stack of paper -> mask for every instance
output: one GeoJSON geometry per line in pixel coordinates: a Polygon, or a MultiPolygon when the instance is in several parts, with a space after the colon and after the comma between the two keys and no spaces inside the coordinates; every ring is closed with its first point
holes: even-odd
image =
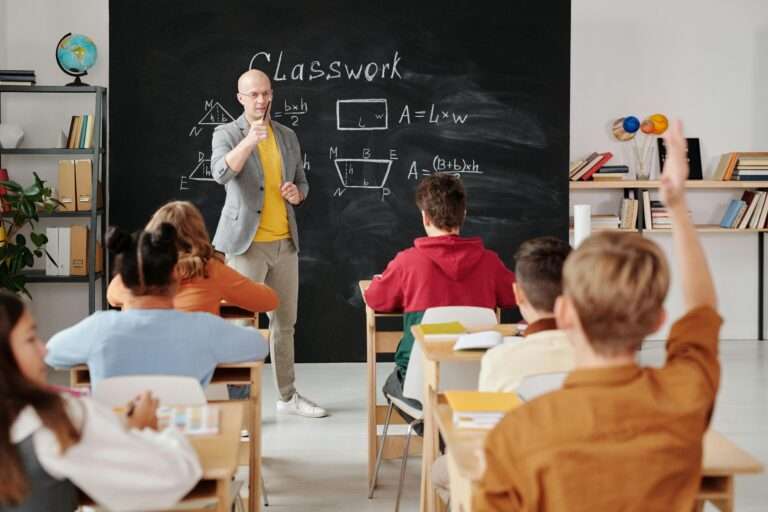
{"type": "Polygon", "coordinates": [[[522,403],[518,396],[514,393],[467,391],[446,391],[445,396],[453,412],[453,420],[455,425],[460,428],[491,429],[500,421],[505,414],[522,403]]]}
{"type": "Polygon", "coordinates": [[[465,350],[483,350],[491,348],[502,343],[503,337],[501,333],[497,331],[481,331],[474,333],[460,335],[454,346],[454,351],[465,350]]]}

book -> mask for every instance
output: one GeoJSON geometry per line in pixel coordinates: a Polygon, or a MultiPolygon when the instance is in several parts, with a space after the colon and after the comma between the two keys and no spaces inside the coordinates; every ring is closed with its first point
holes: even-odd
{"type": "Polygon", "coordinates": [[[643,228],[647,230],[652,230],[652,211],[650,201],[650,193],[647,189],[642,191],[643,207],[643,228]]]}
{"type": "Polygon", "coordinates": [[[92,150],[93,146],[94,120],[92,115],[88,113],[88,121],[84,143],[83,148],[92,150]]]}
{"type": "MultiPolygon", "coordinates": [[[[687,146],[687,157],[689,168],[689,180],[702,180],[702,164],[701,157],[700,142],[698,138],[686,138],[687,146]]],[[[657,139],[660,175],[663,173],[663,168],[666,157],[666,149],[663,138],[659,137],[657,139]]]]}
{"type": "Polygon", "coordinates": [[[605,165],[598,170],[597,175],[602,174],[625,174],[629,172],[629,167],[625,165],[605,165]]]}
{"type": "Polygon", "coordinates": [[[724,179],[725,174],[731,154],[727,153],[722,155],[712,175],[712,180],[720,181],[724,179]]]}
{"type": "Polygon", "coordinates": [[[0,85],[21,86],[31,86],[36,84],[36,82],[34,81],[25,81],[27,80],[22,81],[8,80],[4,79],[0,79],[0,85]]]}
{"type": "Polygon", "coordinates": [[[67,139],[67,143],[66,148],[72,148],[74,133],[76,122],[77,116],[72,116],[71,118],[69,130],[67,139]]]}
{"type": "Polygon", "coordinates": [[[161,431],[169,427],[174,427],[183,433],[190,436],[203,435],[215,435],[219,433],[220,417],[220,410],[218,406],[212,405],[202,405],[200,406],[176,407],[161,406],[157,410],[158,430],[161,431]]]}
{"type": "Polygon", "coordinates": [[[596,157],[597,157],[598,153],[594,152],[589,155],[580,161],[580,165],[576,166],[573,171],[569,171],[569,178],[572,179],[584,169],[586,165],[596,157]]]}
{"type": "Polygon", "coordinates": [[[0,75],[30,75],[34,76],[36,71],[32,70],[12,70],[0,69],[0,75]]]}
{"type": "Polygon", "coordinates": [[[80,130],[81,128],[82,120],[81,116],[74,116],[74,124],[68,146],[69,149],[75,149],[78,147],[80,130]]]}
{"type": "Polygon", "coordinates": [[[753,212],[756,205],[755,203],[756,193],[753,191],[747,190],[742,193],[742,200],[747,204],[747,208],[744,214],[737,225],[737,229],[745,229],[753,212]]]}
{"type": "Polygon", "coordinates": [[[736,175],[732,177],[732,181],[768,181],[768,176],[764,175],[746,175],[744,176],[736,175]]]}
{"type": "Polygon", "coordinates": [[[453,322],[433,323],[421,324],[421,329],[424,335],[425,340],[433,341],[450,340],[456,339],[458,335],[466,332],[465,327],[458,320],[453,322]]]}
{"type": "Polygon", "coordinates": [[[520,398],[514,393],[467,391],[446,391],[444,394],[448,403],[453,411],[453,423],[460,428],[491,429],[501,420],[506,413],[522,404],[520,398]]]}
{"type": "Polygon", "coordinates": [[[729,203],[724,214],[720,223],[720,227],[725,228],[730,228],[734,222],[740,208],[742,204],[742,201],[738,199],[732,199],[729,203]]]}
{"type": "Polygon", "coordinates": [[[743,217],[748,207],[745,201],[740,201],[740,207],[735,218],[733,222],[730,226],[731,229],[736,229],[743,217]]]}
{"type": "Polygon", "coordinates": [[[630,207],[630,214],[629,229],[635,229],[638,227],[639,207],[639,200],[632,197],[630,207]]]}
{"type": "Polygon", "coordinates": [[[596,161],[589,166],[581,175],[578,179],[583,180],[587,180],[591,178],[593,174],[594,174],[614,155],[610,152],[606,152],[599,155],[596,161]]]}
{"type": "Polygon", "coordinates": [[[763,167],[768,166],[768,157],[739,157],[737,165],[742,166],[742,165],[751,166],[759,166],[763,167]]]}
{"type": "Polygon", "coordinates": [[[82,116],[82,125],[78,144],[78,148],[81,149],[85,148],[85,140],[89,122],[90,122],[90,117],[87,113],[82,116]]]}
{"type": "Polygon", "coordinates": [[[757,197],[755,201],[756,204],[747,226],[748,229],[757,229],[760,217],[766,198],[766,192],[762,191],[757,191],[757,197]]]}
{"type": "Polygon", "coordinates": [[[766,199],[764,202],[763,207],[760,213],[757,228],[760,229],[764,229],[766,226],[766,217],[768,217],[768,193],[766,193],[766,199]]]}
{"type": "Polygon", "coordinates": [[[497,331],[481,331],[479,332],[465,334],[461,334],[454,345],[453,349],[454,351],[465,350],[481,350],[491,348],[502,343],[503,337],[501,333],[497,331]]]}
{"type": "Polygon", "coordinates": [[[724,175],[724,180],[727,181],[732,179],[734,171],[738,161],[738,153],[730,153],[728,163],[724,175]]]}
{"type": "Polygon", "coordinates": [[[616,173],[606,174],[602,174],[602,175],[598,173],[592,175],[592,181],[602,182],[621,181],[625,180],[625,175],[616,173]]]}

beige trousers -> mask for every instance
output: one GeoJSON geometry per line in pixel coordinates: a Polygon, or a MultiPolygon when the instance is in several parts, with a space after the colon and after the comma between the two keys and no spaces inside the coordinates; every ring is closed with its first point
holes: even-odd
{"type": "Polygon", "coordinates": [[[282,400],[290,400],[295,392],[294,382],[295,378],[294,363],[294,329],[297,317],[298,285],[298,255],[291,238],[272,242],[253,242],[247,251],[240,255],[227,255],[227,264],[254,281],[264,283],[276,291],[280,301],[277,310],[269,314],[270,324],[270,354],[275,384],[282,400]]]}

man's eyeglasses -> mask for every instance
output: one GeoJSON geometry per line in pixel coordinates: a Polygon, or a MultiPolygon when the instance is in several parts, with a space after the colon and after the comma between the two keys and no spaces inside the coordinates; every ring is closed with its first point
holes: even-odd
{"type": "Polygon", "coordinates": [[[261,97],[267,98],[271,96],[272,91],[270,90],[271,91],[261,92],[252,92],[250,93],[238,92],[238,94],[245,97],[250,99],[255,100],[261,97]]]}

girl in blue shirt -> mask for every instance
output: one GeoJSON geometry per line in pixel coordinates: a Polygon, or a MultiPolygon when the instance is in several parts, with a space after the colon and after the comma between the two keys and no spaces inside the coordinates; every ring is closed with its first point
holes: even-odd
{"type": "Polygon", "coordinates": [[[257,330],[234,325],[212,314],[183,312],[172,309],[177,283],[173,270],[178,260],[176,228],[164,222],[156,231],[141,231],[131,235],[112,227],[107,236],[107,246],[115,255],[115,267],[132,296],[133,309],[124,311],[104,311],[95,313],[77,324],[53,336],[49,342],[46,362],[53,367],[66,368],[84,363],[88,365],[92,382],[96,384],[102,379],[115,376],[145,374],[179,375],[196,377],[204,387],[210,382],[214,369],[219,364],[258,360],[263,360],[268,352],[268,345],[257,330]]]}

